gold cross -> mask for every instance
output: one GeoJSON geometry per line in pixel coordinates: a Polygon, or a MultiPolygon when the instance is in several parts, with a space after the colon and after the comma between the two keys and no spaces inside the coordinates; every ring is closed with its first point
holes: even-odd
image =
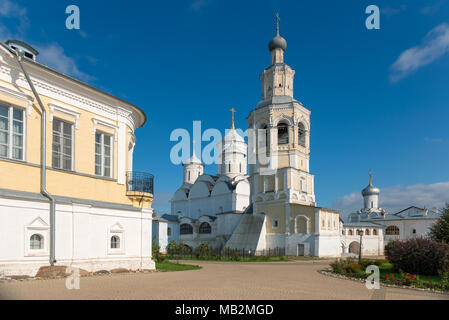
{"type": "Polygon", "coordinates": [[[370,186],[372,183],[372,172],[371,168],[369,172],[370,180],[370,186]]]}
{"type": "Polygon", "coordinates": [[[231,129],[235,129],[235,119],[234,115],[236,111],[233,107],[232,109],[229,110],[232,112],[232,125],[231,129]]]}

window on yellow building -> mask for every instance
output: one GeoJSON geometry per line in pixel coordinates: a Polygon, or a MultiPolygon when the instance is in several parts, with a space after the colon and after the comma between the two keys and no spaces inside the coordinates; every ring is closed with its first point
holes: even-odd
{"type": "Polygon", "coordinates": [[[101,132],[96,132],[95,141],[95,174],[98,175],[108,177],[112,177],[112,169],[111,171],[112,165],[112,136],[101,132]]]}
{"type": "Polygon", "coordinates": [[[24,110],[10,106],[0,105],[0,157],[9,158],[17,160],[24,160],[24,110]]]}
{"type": "Polygon", "coordinates": [[[53,168],[61,169],[66,170],[73,170],[73,124],[57,119],[53,119],[53,131],[52,160],[52,164],[53,168]]]}

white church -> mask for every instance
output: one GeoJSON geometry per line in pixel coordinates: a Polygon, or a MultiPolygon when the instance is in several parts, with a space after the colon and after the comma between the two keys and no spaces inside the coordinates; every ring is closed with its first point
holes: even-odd
{"type": "Polygon", "coordinates": [[[370,183],[363,193],[365,208],[351,215],[348,223],[343,223],[338,211],[317,206],[314,188],[314,175],[309,171],[310,153],[311,111],[293,97],[295,71],[283,61],[287,45],[286,40],[280,36],[278,18],[277,35],[268,43],[272,63],[261,73],[262,99],[247,117],[248,127],[257,132],[257,143],[247,152],[247,144],[234,128],[234,123],[222,142],[223,146],[217,176],[204,174],[204,165],[195,154],[184,165],[183,183],[171,199],[171,214],[160,217],[153,225],[153,231],[164,252],[166,244],[171,241],[181,242],[193,249],[204,242],[219,250],[224,248],[243,249],[253,251],[281,248],[289,255],[325,257],[337,257],[359,253],[362,238],[362,254],[376,256],[383,254],[384,246],[389,240],[424,235],[439,216],[437,212],[412,207],[398,213],[390,215],[380,208],[378,199],[380,191],[370,183]],[[250,164],[247,174],[248,154],[256,158],[255,164],[250,164]],[[271,162],[265,163],[267,157],[271,162]]]}

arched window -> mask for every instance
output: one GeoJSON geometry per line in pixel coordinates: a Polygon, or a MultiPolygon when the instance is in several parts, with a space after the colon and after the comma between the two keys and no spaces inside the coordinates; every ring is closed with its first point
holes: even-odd
{"type": "Polygon", "coordinates": [[[171,236],[172,234],[172,230],[169,226],[167,229],[167,236],[171,236]]]}
{"type": "Polygon", "coordinates": [[[306,146],[306,132],[305,127],[303,123],[299,123],[298,126],[298,144],[304,147],[306,146]]]}
{"type": "Polygon", "coordinates": [[[353,236],[353,232],[354,231],[350,230],[348,231],[348,235],[353,236]]]}
{"type": "Polygon", "coordinates": [[[260,128],[261,131],[257,134],[259,134],[259,142],[265,142],[262,144],[258,144],[258,146],[265,146],[266,150],[266,155],[269,155],[270,148],[269,147],[269,131],[267,125],[263,124],[260,128]],[[264,137],[265,141],[262,141],[262,137],[264,137]]]}
{"type": "Polygon", "coordinates": [[[199,232],[201,234],[211,234],[212,231],[211,228],[210,224],[209,224],[205,222],[204,222],[200,225],[199,232]]]}
{"type": "Polygon", "coordinates": [[[188,180],[192,179],[191,178],[191,174],[189,170],[188,172],[188,180]]]}
{"type": "Polygon", "coordinates": [[[289,142],[288,129],[288,125],[284,123],[279,123],[277,127],[278,133],[278,143],[279,145],[284,144],[288,144],[289,142]]]}
{"type": "Polygon", "coordinates": [[[378,235],[377,229],[374,229],[373,231],[373,235],[376,236],[378,235]]]}
{"type": "Polygon", "coordinates": [[[370,230],[368,229],[365,230],[365,235],[369,236],[370,234],[370,230]]]}
{"type": "Polygon", "coordinates": [[[359,236],[360,236],[361,230],[358,229],[356,232],[356,235],[359,236]]]}
{"type": "Polygon", "coordinates": [[[35,234],[30,237],[30,249],[33,250],[40,250],[44,248],[43,244],[44,246],[43,238],[42,236],[38,234],[35,234]]]}
{"type": "Polygon", "coordinates": [[[412,230],[412,234],[416,234],[417,232],[417,231],[414,227],[412,230]]]}
{"type": "Polygon", "coordinates": [[[119,249],[120,247],[120,237],[115,235],[116,236],[112,236],[111,239],[110,245],[111,249],[119,249]]]}
{"type": "Polygon", "coordinates": [[[241,174],[242,170],[242,165],[240,162],[239,167],[240,171],[239,171],[241,174]]]}
{"type": "Polygon", "coordinates": [[[193,227],[189,224],[181,224],[180,229],[180,234],[182,235],[186,235],[193,234],[193,227]]]}
{"type": "Polygon", "coordinates": [[[345,235],[345,230],[343,228],[342,233],[342,235],[345,235]]]}
{"type": "Polygon", "coordinates": [[[400,231],[398,227],[396,226],[388,226],[386,229],[386,235],[399,235],[400,233],[400,231]]]}

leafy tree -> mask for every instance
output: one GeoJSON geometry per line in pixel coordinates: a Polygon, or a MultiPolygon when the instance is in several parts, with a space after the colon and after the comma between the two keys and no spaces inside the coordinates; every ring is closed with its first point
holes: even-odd
{"type": "Polygon", "coordinates": [[[441,242],[449,243],[449,203],[448,203],[443,211],[443,214],[431,228],[430,235],[433,240],[441,242]]]}

